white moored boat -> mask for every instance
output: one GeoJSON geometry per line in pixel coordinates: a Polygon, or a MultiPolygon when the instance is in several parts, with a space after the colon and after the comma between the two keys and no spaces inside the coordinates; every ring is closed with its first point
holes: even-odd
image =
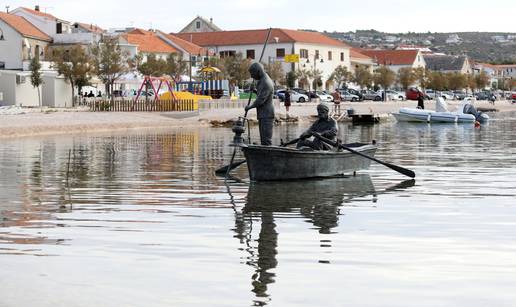
{"type": "Polygon", "coordinates": [[[396,113],[392,113],[397,121],[406,122],[433,122],[456,123],[473,123],[477,121],[481,122],[485,122],[489,120],[489,116],[488,115],[478,111],[474,108],[470,101],[467,100],[458,107],[457,111],[453,112],[447,110],[444,100],[439,97],[436,101],[436,111],[410,108],[402,108],[396,113]]]}

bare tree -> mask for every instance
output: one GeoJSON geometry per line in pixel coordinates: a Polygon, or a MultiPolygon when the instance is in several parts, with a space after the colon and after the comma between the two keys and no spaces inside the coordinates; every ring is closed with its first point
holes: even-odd
{"type": "MultiPolygon", "coordinates": [[[[374,74],[374,78],[375,84],[380,85],[384,91],[386,90],[393,85],[396,79],[396,74],[386,66],[382,66],[376,70],[374,74]]],[[[386,99],[388,95],[384,95],[384,99],[386,99]]]]}
{"type": "Polygon", "coordinates": [[[416,75],[414,72],[413,68],[408,67],[404,67],[399,69],[397,77],[397,81],[402,87],[405,90],[416,81],[416,75]]]}
{"type": "Polygon", "coordinates": [[[363,66],[358,66],[355,70],[353,81],[358,84],[361,88],[367,88],[371,87],[373,80],[373,76],[368,68],[363,66]]]}
{"type": "Polygon", "coordinates": [[[283,69],[283,66],[281,62],[272,62],[272,63],[264,65],[265,70],[270,77],[274,82],[274,84],[280,83],[281,84],[285,84],[286,82],[285,77],[285,73],[283,69]]]}
{"type": "Polygon", "coordinates": [[[335,69],[331,74],[329,79],[337,83],[337,88],[340,88],[344,83],[344,85],[348,82],[352,80],[353,76],[351,72],[344,66],[340,65],[335,68],[335,69]]]}
{"type": "Polygon", "coordinates": [[[93,60],[94,65],[97,76],[101,79],[105,86],[108,96],[112,97],[114,83],[124,75],[130,71],[131,67],[131,61],[129,61],[129,53],[122,50],[116,37],[104,37],[97,45],[92,48],[93,60]]]}
{"type": "Polygon", "coordinates": [[[79,92],[81,91],[83,86],[88,85],[94,73],[94,68],[91,55],[80,45],[75,45],[70,48],[58,47],[53,49],[50,57],[53,62],[52,66],[57,70],[59,74],[63,75],[70,84],[72,89],[72,105],[75,106],[75,87],[78,87],[79,92]]]}

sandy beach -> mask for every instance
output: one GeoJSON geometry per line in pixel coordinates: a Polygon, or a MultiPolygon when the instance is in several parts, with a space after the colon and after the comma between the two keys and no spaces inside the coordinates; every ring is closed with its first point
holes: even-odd
{"type": "MultiPolygon", "coordinates": [[[[0,137],[5,138],[57,134],[97,132],[136,129],[161,128],[176,128],[196,126],[209,126],[212,120],[225,121],[242,116],[245,112],[240,108],[230,108],[205,110],[194,112],[90,112],[86,109],[26,109],[24,114],[8,115],[0,115],[0,137]]],[[[379,102],[368,101],[364,102],[346,102],[341,105],[342,110],[353,108],[356,113],[364,113],[387,114],[395,112],[402,107],[416,107],[417,101],[397,101],[379,102]]],[[[300,121],[307,120],[316,113],[315,107],[316,103],[297,103],[292,105],[289,116],[298,117],[300,121]]],[[[498,101],[493,105],[488,102],[476,101],[474,105],[478,108],[494,108],[499,112],[516,111],[516,105],[508,101],[498,101]]],[[[448,103],[449,110],[455,110],[461,101],[452,101],[448,103]]],[[[283,106],[276,110],[277,115],[285,117],[285,109],[283,106]]],[[[427,109],[435,109],[435,102],[430,101],[425,103],[427,109]]],[[[247,116],[252,119],[256,118],[256,114],[253,109],[247,116]]],[[[388,120],[395,120],[391,115],[388,120]]]]}

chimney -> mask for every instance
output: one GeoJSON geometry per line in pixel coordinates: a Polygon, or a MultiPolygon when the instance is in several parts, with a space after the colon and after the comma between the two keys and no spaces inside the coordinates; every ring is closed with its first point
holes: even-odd
{"type": "Polygon", "coordinates": [[[38,12],[40,11],[40,6],[38,5],[35,6],[35,11],[39,11],[38,12]]]}
{"type": "Polygon", "coordinates": [[[213,18],[210,17],[210,23],[213,23],[213,18]]]}

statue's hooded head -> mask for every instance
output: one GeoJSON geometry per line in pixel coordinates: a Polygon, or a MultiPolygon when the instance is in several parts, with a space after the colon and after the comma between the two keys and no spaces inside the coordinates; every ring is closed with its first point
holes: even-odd
{"type": "Polygon", "coordinates": [[[249,72],[252,78],[256,80],[260,80],[265,74],[264,68],[261,64],[256,62],[257,63],[253,63],[249,68],[249,72]]]}
{"type": "Polygon", "coordinates": [[[328,119],[329,112],[329,108],[326,104],[322,103],[320,103],[317,107],[318,117],[321,119],[328,119]]]}

